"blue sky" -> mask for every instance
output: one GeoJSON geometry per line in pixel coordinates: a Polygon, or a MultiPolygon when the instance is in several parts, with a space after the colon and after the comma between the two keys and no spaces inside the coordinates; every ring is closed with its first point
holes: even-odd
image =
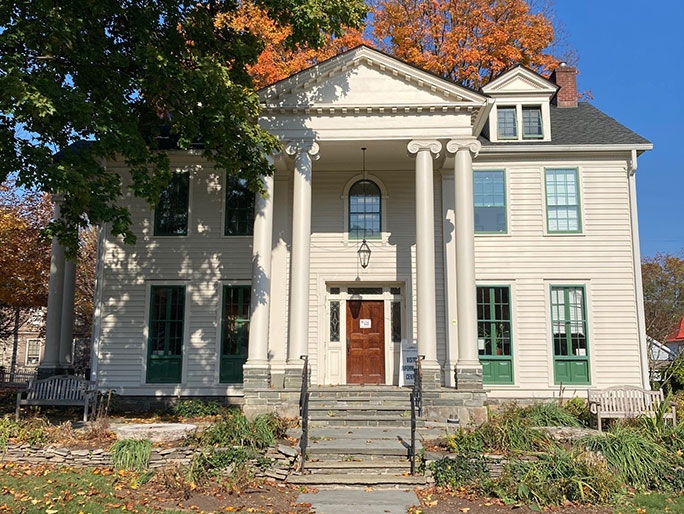
{"type": "Polygon", "coordinates": [[[684,0],[661,0],[649,2],[633,0],[555,0],[556,18],[565,25],[571,44],[579,53],[578,89],[592,91],[594,105],[652,142],[655,148],[639,157],[637,179],[641,250],[642,256],[651,256],[660,251],[674,253],[684,249],[684,121],[684,29],[680,21],[684,18],[684,0]]]}

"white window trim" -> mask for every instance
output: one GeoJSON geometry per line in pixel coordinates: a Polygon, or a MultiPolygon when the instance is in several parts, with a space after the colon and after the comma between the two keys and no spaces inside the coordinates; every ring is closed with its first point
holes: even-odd
{"type": "Polygon", "coordinates": [[[569,163],[554,163],[554,166],[546,166],[541,168],[541,183],[543,226],[543,237],[548,237],[552,238],[559,237],[586,237],[586,223],[583,184],[583,167],[577,164],[569,163]],[[581,225],[579,232],[549,232],[548,227],[548,203],[546,188],[546,171],[554,169],[577,169],[577,178],[579,199],[579,210],[581,225]]]}
{"type": "Polygon", "coordinates": [[[25,365],[33,367],[39,366],[41,361],[43,344],[43,340],[40,338],[29,338],[26,340],[25,357],[25,365]],[[29,362],[29,347],[32,342],[37,342],[38,348],[38,361],[34,364],[29,362]]]}
{"type": "Polygon", "coordinates": [[[370,242],[387,244],[389,239],[389,232],[387,228],[387,205],[389,197],[384,183],[376,176],[367,173],[366,175],[360,174],[354,176],[345,184],[341,198],[343,202],[344,230],[343,235],[343,243],[350,244],[359,244],[361,240],[349,238],[349,191],[354,184],[360,180],[364,179],[372,181],[377,185],[381,193],[381,235],[380,239],[369,239],[370,242]]]}
{"type": "Polygon", "coordinates": [[[506,232],[502,233],[490,232],[480,232],[474,231],[474,235],[476,239],[479,238],[494,237],[498,238],[505,237],[511,237],[512,233],[510,215],[510,189],[511,191],[510,182],[510,175],[509,168],[505,167],[487,166],[473,166],[473,172],[492,171],[503,171],[504,175],[505,197],[506,232]]]}
{"type": "Polygon", "coordinates": [[[551,141],[551,131],[550,108],[548,99],[532,98],[497,98],[497,103],[493,109],[491,109],[489,116],[489,131],[490,141],[505,143],[522,142],[528,144],[551,141]],[[539,138],[524,138],[523,133],[522,110],[523,106],[528,107],[538,107],[541,109],[542,121],[542,129],[543,137],[539,138]],[[498,129],[498,107],[516,107],[516,118],[517,138],[499,138],[498,129]]]}

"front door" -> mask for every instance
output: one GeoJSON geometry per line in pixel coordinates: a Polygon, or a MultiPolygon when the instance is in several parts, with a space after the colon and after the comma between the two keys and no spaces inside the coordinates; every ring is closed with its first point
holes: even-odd
{"type": "Polygon", "coordinates": [[[384,311],[384,301],[349,300],[347,304],[347,351],[346,356],[347,384],[385,384],[384,311]]]}

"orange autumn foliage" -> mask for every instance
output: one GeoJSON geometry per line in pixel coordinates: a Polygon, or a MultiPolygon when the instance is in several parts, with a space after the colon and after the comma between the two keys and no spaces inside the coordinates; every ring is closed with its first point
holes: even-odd
{"type": "Polygon", "coordinates": [[[554,41],[554,29],[551,21],[543,11],[533,11],[529,0],[375,0],[373,38],[381,49],[399,58],[469,87],[478,88],[506,69],[518,64],[525,65],[543,73],[548,73],[559,61],[545,51],[554,41]]]}
{"type": "Polygon", "coordinates": [[[234,30],[247,30],[260,38],[264,45],[264,49],[261,53],[257,63],[249,68],[249,72],[253,79],[257,88],[261,88],[296,73],[317,63],[364,43],[368,43],[361,31],[347,28],[341,37],[329,37],[324,45],[318,49],[307,47],[288,48],[284,43],[290,32],[289,27],[282,27],[269,17],[267,11],[249,2],[244,2],[234,15],[219,17],[215,22],[218,26],[229,24],[234,30]]]}

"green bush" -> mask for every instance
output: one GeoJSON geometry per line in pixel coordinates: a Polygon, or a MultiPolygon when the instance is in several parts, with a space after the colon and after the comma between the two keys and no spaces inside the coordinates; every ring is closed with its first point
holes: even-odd
{"type": "Polygon", "coordinates": [[[225,448],[223,449],[207,449],[197,452],[194,456],[188,472],[188,481],[193,484],[200,484],[209,479],[218,479],[223,471],[227,469],[231,465],[235,467],[242,467],[248,459],[256,457],[255,451],[249,448],[225,448]]]}
{"type": "Polygon", "coordinates": [[[441,486],[459,487],[465,485],[476,483],[489,476],[489,470],[483,457],[475,457],[463,454],[437,460],[429,465],[434,477],[436,485],[441,486]]]}
{"type": "Polygon", "coordinates": [[[527,503],[540,507],[563,504],[567,501],[598,504],[608,502],[621,488],[620,482],[605,462],[593,455],[575,451],[571,452],[557,448],[553,452],[528,460],[513,460],[505,467],[505,471],[498,480],[487,484],[491,488],[487,492],[498,496],[508,503],[519,502],[527,503]]]}
{"type": "Polygon", "coordinates": [[[591,422],[591,414],[589,409],[589,405],[586,399],[579,397],[574,397],[563,404],[562,409],[579,421],[580,424],[584,426],[589,426],[591,422]]]}
{"type": "Polygon", "coordinates": [[[279,418],[271,414],[261,415],[251,422],[241,412],[228,412],[218,421],[207,428],[200,437],[200,445],[207,446],[225,447],[232,446],[245,446],[257,449],[265,448],[275,443],[276,439],[284,435],[285,425],[279,418]]]}
{"type": "Polygon", "coordinates": [[[176,403],[171,408],[171,413],[175,416],[188,418],[199,417],[214,416],[222,414],[225,409],[218,403],[214,401],[207,401],[197,399],[199,400],[187,400],[176,403]]]}
{"type": "Polygon", "coordinates": [[[485,448],[504,453],[515,452],[533,452],[547,450],[551,443],[547,434],[533,428],[526,410],[514,404],[509,404],[504,407],[503,411],[493,416],[488,422],[483,424],[475,430],[476,437],[480,439],[485,448]]]}
{"type": "Polygon", "coordinates": [[[485,450],[484,444],[477,430],[468,430],[460,427],[453,435],[448,436],[447,443],[449,450],[453,453],[467,454],[480,453],[485,450]]]}
{"type": "Polygon", "coordinates": [[[535,426],[564,426],[577,427],[581,425],[578,419],[555,402],[540,402],[523,409],[530,423],[535,426]]]}
{"type": "Polygon", "coordinates": [[[44,444],[48,441],[49,433],[49,425],[45,419],[36,417],[30,417],[20,422],[16,422],[12,416],[6,415],[0,419],[0,451],[4,451],[10,439],[14,440],[18,444],[24,444],[37,445],[44,444]]]}
{"type": "Polygon", "coordinates": [[[115,442],[110,449],[113,466],[117,469],[124,469],[136,471],[144,471],[148,468],[151,451],[151,442],[147,440],[128,439],[115,442]]]}
{"type": "Polygon", "coordinates": [[[657,488],[661,483],[663,471],[670,467],[665,449],[643,431],[632,427],[617,424],[612,427],[610,431],[603,434],[584,437],[579,442],[589,450],[600,453],[614,469],[625,483],[637,489],[657,488]]]}

